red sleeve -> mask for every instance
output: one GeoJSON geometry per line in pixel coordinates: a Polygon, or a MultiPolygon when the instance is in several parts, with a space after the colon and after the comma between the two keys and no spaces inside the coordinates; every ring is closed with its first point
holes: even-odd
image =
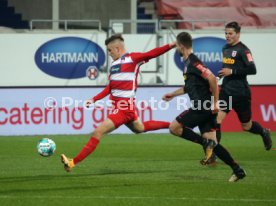
{"type": "Polygon", "coordinates": [[[206,67],[200,63],[196,63],[195,66],[197,68],[200,75],[201,76],[205,79],[207,79],[207,78],[212,72],[206,67]]]}
{"type": "Polygon", "coordinates": [[[102,99],[108,95],[109,93],[110,95],[110,85],[108,84],[102,91],[92,98],[94,102],[98,101],[98,100],[102,99]]]}
{"type": "Polygon", "coordinates": [[[146,61],[146,62],[153,58],[157,57],[163,54],[171,49],[170,45],[168,44],[166,45],[165,45],[161,47],[156,48],[144,53],[132,53],[131,58],[132,56],[133,61],[138,62],[146,61]]]}

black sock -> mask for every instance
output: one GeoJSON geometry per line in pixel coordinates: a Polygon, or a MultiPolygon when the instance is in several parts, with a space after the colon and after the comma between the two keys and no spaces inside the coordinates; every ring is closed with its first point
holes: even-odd
{"type": "Polygon", "coordinates": [[[221,124],[216,124],[216,134],[217,142],[220,143],[221,139],[221,124]]]}
{"type": "Polygon", "coordinates": [[[249,132],[254,134],[258,134],[262,135],[263,133],[263,128],[258,122],[254,121],[252,121],[252,125],[250,129],[248,130],[249,132]]]}
{"type": "Polygon", "coordinates": [[[218,157],[224,162],[228,165],[234,170],[236,170],[240,167],[239,166],[235,161],[230,154],[222,145],[218,144],[214,149],[214,152],[216,155],[218,157]]]}
{"type": "Polygon", "coordinates": [[[196,133],[192,130],[188,128],[184,127],[183,128],[182,136],[181,137],[185,139],[193,142],[196,143],[203,145],[204,139],[200,135],[196,133]]]}

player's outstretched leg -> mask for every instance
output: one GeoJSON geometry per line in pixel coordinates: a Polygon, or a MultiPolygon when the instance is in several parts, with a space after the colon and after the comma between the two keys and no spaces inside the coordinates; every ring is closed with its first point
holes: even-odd
{"type": "Polygon", "coordinates": [[[137,120],[127,123],[126,126],[135,133],[141,133],[149,131],[152,131],[161,129],[165,129],[169,128],[170,122],[161,121],[149,120],[151,121],[141,122],[138,118],[137,120]]]}
{"type": "Polygon", "coordinates": [[[68,172],[70,172],[75,165],[73,159],[71,159],[67,158],[64,154],[61,154],[61,161],[64,165],[64,169],[68,172]]]}
{"type": "Polygon", "coordinates": [[[68,172],[70,172],[74,166],[83,160],[95,150],[99,142],[99,140],[97,138],[93,137],[91,137],[89,141],[87,143],[82,149],[76,157],[72,159],[68,158],[63,154],[61,156],[61,160],[64,165],[64,169],[68,172]]]}
{"type": "Polygon", "coordinates": [[[170,122],[160,121],[151,120],[149,121],[143,122],[144,128],[144,132],[156,130],[162,129],[166,129],[169,128],[170,122]]]}
{"type": "Polygon", "coordinates": [[[61,160],[64,165],[64,169],[68,172],[72,170],[73,167],[83,160],[95,150],[100,141],[99,139],[103,137],[106,134],[114,130],[115,129],[115,125],[114,124],[110,119],[106,119],[100,126],[96,128],[96,129],[92,134],[91,138],[89,140],[84,146],[79,153],[79,154],[72,159],[71,159],[67,157],[63,154],[61,156],[61,160]]]}

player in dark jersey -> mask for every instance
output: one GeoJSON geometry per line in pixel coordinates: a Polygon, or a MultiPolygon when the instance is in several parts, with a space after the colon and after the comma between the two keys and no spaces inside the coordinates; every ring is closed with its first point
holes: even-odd
{"type": "Polygon", "coordinates": [[[228,165],[233,169],[233,173],[229,180],[230,182],[234,182],[245,177],[246,176],[245,172],[233,159],[227,150],[221,145],[217,144],[215,128],[216,124],[216,117],[219,110],[218,105],[218,87],[216,78],[212,72],[206,67],[202,63],[192,52],[192,38],[190,34],[186,32],[183,32],[177,35],[177,48],[179,52],[185,60],[185,68],[183,73],[185,82],[185,86],[173,92],[164,95],[162,100],[169,101],[175,97],[187,93],[189,96],[192,104],[191,108],[181,113],[170,125],[169,129],[172,134],[202,145],[206,148],[206,153],[205,158],[201,160],[201,164],[206,164],[211,156],[213,152],[228,165]],[[202,137],[191,129],[198,126],[202,137]]]}
{"type": "MultiPolygon", "coordinates": [[[[225,35],[227,43],[222,49],[223,55],[223,67],[220,71],[218,76],[223,77],[223,82],[221,88],[220,95],[219,99],[225,101],[229,103],[230,96],[232,99],[232,107],[237,114],[238,117],[243,129],[254,134],[258,134],[261,136],[266,150],[270,150],[272,146],[272,141],[270,136],[270,132],[268,129],[264,128],[257,122],[251,120],[251,94],[249,85],[247,79],[247,75],[256,75],[256,67],[252,57],[251,51],[239,40],[240,36],[240,32],[241,28],[237,22],[229,22],[225,27],[225,35]]],[[[226,116],[232,109],[228,107],[219,111],[217,119],[217,138],[219,142],[221,137],[220,125],[223,120],[226,116]]]]}

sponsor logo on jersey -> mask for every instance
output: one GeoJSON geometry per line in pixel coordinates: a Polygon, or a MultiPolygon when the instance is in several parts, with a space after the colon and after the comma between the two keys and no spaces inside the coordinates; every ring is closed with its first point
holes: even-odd
{"type": "MultiPolygon", "coordinates": [[[[194,53],[203,63],[208,68],[217,76],[219,71],[222,67],[222,62],[223,58],[222,49],[226,42],[225,39],[214,37],[199,37],[201,38],[197,38],[193,39],[193,51],[194,53]]],[[[182,57],[180,57],[179,53],[176,51],[174,55],[174,59],[175,63],[180,70],[183,71],[184,67],[184,61],[182,57]]]]}
{"type": "Polygon", "coordinates": [[[112,66],[110,72],[111,74],[120,73],[121,71],[121,65],[119,64],[112,66]]]}
{"type": "Polygon", "coordinates": [[[224,57],[223,59],[223,63],[226,64],[234,64],[235,63],[235,59],[229,58],[224,57]]]}
{"type": "Polygon", "coordinates": [[[35,62],[39,69],[45,73],[51,76],[64,79],[72,79],[81,78],[87,76],[87,70],[92,67],[98,70],[102,67],[105,61],[105,54],[102,48],[97,44],[87,39],[82,38],[78,37],[62,37],[60,38],[56,38],[46,42],[40,46],[37,50],[35,54],[35,62]]]}

